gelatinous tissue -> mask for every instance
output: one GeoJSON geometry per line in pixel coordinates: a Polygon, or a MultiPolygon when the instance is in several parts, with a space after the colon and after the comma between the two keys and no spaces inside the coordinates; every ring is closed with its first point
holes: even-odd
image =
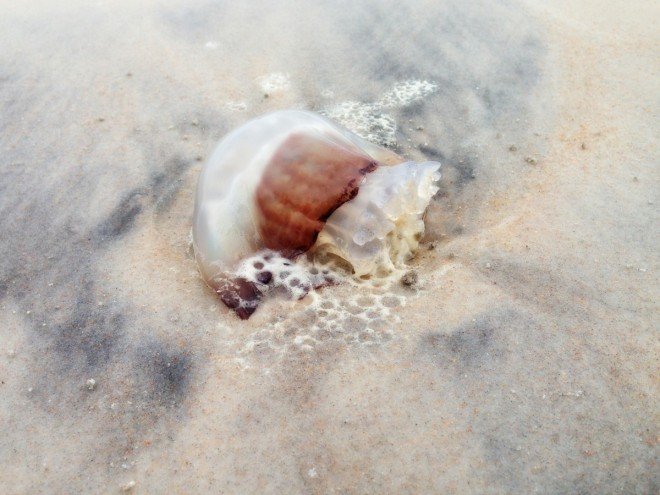
{"type": "Polygon", "coordinates": [[[271,113],[251,121],[227,135],[219,144],[200,174],[196,196],[193,225],[193,243],[197,262],[203,278],[224,303],[244,319],[253,314],[264,294],[279,288],[300,299],[310,290],[338,281],[345,274],[361,279],[386,278],[401,269],[418,247],[424,228],[423,216],[430,200],[438,189],[436,183],[440,178],[438,162],[406,162],[392,151],[369,142],[315,113],[289,110],[271,113]]]}

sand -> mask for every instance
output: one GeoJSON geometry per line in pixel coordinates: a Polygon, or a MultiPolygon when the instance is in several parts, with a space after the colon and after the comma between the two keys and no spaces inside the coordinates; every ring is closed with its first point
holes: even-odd
{"type": "Polygon", "coordinates": [[[405,2],[94,2],[41,0],[0,5],[0,306],[0,491],[4,494],[99,493],[550,493],[655,493],[658,489],[658,200],[658,34],[654,24],[660,10],[655,2],[461,2],[452,0],[405,2]],[[414,160],[432,159],[443,162],[441,190],[428,211],[425,245],[409,266],[419,275],[414,285],[399,285],[387,293],[346,285],[327,288],[299,302],[272,298],[246,323],[222,306],[199,278],[189,246],[194,188],[202,164],[223,134],[256,115],[281,108],[305,108],[331,115],[349,128],[414,160]]]}

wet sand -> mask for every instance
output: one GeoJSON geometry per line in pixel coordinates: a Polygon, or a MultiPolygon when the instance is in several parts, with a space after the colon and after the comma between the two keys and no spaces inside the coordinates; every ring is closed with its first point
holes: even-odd
{"type": "Polygon", "coordinates": [[[658,35],[653,22],[660,10],[653,2],[473,2],[319,2],[314,4],[251,2],[247,7],[221,2],[69,2],[13,2],[0,7],[0,421],[0,492],[9,494],[92,493],[450,493],[655,493],[658,489],[658,161],[658,35]],[[248,322],[240,321],[217,301],[199,278],[189,246],[194,187],[202,164],[223,134],[256,115],[282,108],[305,108],[329,114],[350,128],[413,159],[442,161],[441,190],[428,211],[426,244],[410,265],[420,276],[416,287],[397,286],[387,295],[349,286],[328,287],[318,294],[335,320],[308,310],[309,301],[268,300],[248,322]]]}

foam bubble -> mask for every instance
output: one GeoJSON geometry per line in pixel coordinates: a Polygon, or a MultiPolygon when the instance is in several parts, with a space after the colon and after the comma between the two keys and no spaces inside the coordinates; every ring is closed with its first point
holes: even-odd
{"type": "Polygon", "coordinates": [[[396,123],[392,117],[380,111],[379,106],[372,104],[362,103],[355,101],[346,101],[328,109],[324,112],[327,116],[339,122],[353,132],[370,141],[377,144],[389,146],[394,146],[396,143],[396,123]]]}
{"type": "Polygon", "coordinates": [[[387,146],[396,146],[396,123],[394,118],[386,112],[395,109],[405,107],[426,97],[437,90],[438,85],[432,81],[412,79],[398,82],[375,102],[346,101],[327,108],[323,113],[329,117],[339,122],[353,132],[374,143],[387,146]]]}
{"type": "Polygon", "coordinates": [[[257,79],[257,81],[264,92],[268,94],[285,91],[291,88],[290,76],[288,73],[278,72],[273,72],[257,79]]]}
{"type": "Polygon", "coordinates": [[[394,85],[392,89],[384,94],[376,104],[377,106],[385,108],[396,108],[406,106],[420,100],[436,91],[438,87],[435,83],[424,80],[409,80],[402,81],[394,85]]]}
{"type": "Polygon", "coordinates": [[[312,352],[326,348],[346,345],[367,347],[383,345],[395,338],[393,328],[401,321],[396,309],[406,304],[406,297],[396,296],[386,290],[362,287],[362,290],[346,297],[334,297],[330,294],[313,291],[308,294],[312,301],[304,309],[277,319],[249,336],[245,342],[236,352],[235,361],[243,368],[249,368],[252,360],[256,358],[260,360],[263,370],[267,373],[269,363],[275,364],[289,353],[312,352]]]}
{"type": "Polygon", "coordinates": [[[283,289],[292,299],[301,299],[313,289],[326,285],[337,283],[344,279],[343,273],[335,267],[332,271],[324,264],[320,262],[315,263],[310,261],[305,257],[293,261],[272,250],[263,250],[242,261],[235,272],[235,275],[255,284],[263,294],[283,289]]]}
{"type": "Polygon", "coordinates": [[[225,103],[225,106],[228,110],[238,112],[244,111],[248,108],[246,102],[242,101],[238,101],[230,100],[225,103]]]}

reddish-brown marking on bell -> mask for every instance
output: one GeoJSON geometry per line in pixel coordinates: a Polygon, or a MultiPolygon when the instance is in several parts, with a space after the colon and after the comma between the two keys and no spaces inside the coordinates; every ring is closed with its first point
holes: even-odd
{"type": "Polygon", "coordinates": [[[362,177],[377,168],[378,163],[357,149],[351,149],[321,137],[299,134],[290,137],[282,144],[266,167],[262,178],[257,188],[255,197],[259,215],[258,230],[266,247],[280,252],[286,256],[294,256],[307,250],[314,244],[328,217],[340,206],[357,195],[362,177]]]}
{"type": "Polygon", "coordinates": [[[237,279],[224,281],[221,287],[217,289],[217,293],[224,304],[229,308],[234,310],[240,319],[248,319],[255,311],[262,297],[262,294],[254,283],[242,278],[235,278],[237,279]]]}

